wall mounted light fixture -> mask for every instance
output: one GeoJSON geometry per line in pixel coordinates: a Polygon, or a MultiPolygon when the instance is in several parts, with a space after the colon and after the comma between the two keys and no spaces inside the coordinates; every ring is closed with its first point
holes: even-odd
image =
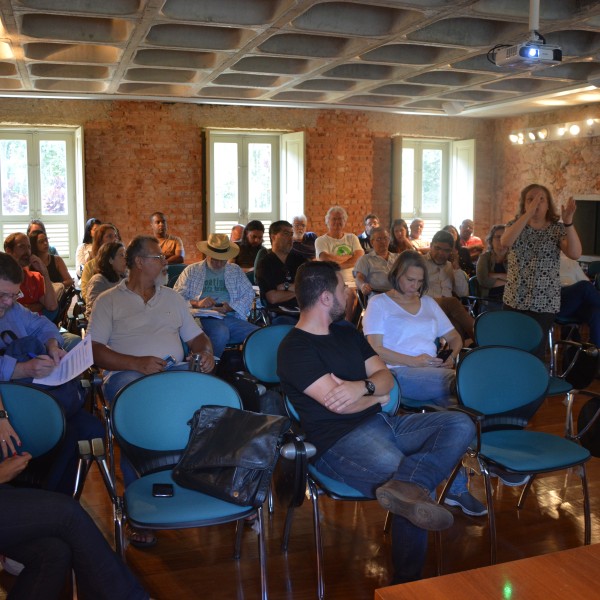
{"type": "Polygon", "coordinates": [[[600,136],[600,118],[589,118],[585,120],[576,122],[570,122],[552,125],[546,125],[535,128],[526,128],[519,131],[511,132],[508,137],[513,144],[525,144],[568,139],[600,136]]]}

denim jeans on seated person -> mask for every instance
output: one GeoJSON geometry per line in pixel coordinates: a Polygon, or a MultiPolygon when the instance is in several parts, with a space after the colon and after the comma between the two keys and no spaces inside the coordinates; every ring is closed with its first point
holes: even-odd
{"type": "Polygon", "coordinates": [[[260,327],[247,321],[227,314],[223,319],[206,317],[200,319],[202,328],[204,332],[209,338],[212,344],[215,357],[220,358],[227,344],[241,344],[251,333],[260,327]]]}
{"type": "MultiPolygon", "coordinates": [[[[453,394],[455,386],[455,370],[438,367],[422,367],[418,368],[406,367],[391,367],[392,371],[399,384],[401,397],[445,408],[451,404],[456,404],[453,394]]],[[[453,482],[449,491],[452,494],[459,495],[468,491],[466,470],[461,469],[453,482]]]]}
{"type": "MultiPolygon", "coordinates": [[[[438,485],[447,478],[463,454],[475,435],[475,426],[467,415],[455,411],[396,416],[380,413],[372,416],[337,442],[317,460],[315,467],[324,474],[344,482],[368,497],[375,498],[375,489],[391,479],[414,483],[433,493],[438,485]]],[[[420,579],[427,546],[427,531],[416,527],[402,517],[395,514],[392,529],[392,557],[394,569],[394,584],[420,579]]]]}
{"type": "Polygon", "coordinates": [[[53,397],[61,407],[65,416],[65,428],[64,437],[55,453],[44,484],[44,489],[58,492],[68,495],[73,495],[79,456],[78,441],[87,440],[104,437],[104,425],[84,407],[85,394],[80,382],[77,378],[58,386],[48,386],[41,384],[32,384],[32,378],[15,380],[15,383],[21,383],[30,385],[47,393],[53,397]]]}
{"type": "Polygon", "coordinates": [[[446,408],[452,402],[452,396],[455,385],[455,370],[438,367],[409,367],[399,366],[390,368],[399,383],[401,397],[446,408]]]}
{"type": "Polygon", "coordinates": [[[574,318],[580,320],[588,325],[590,342],[598,346],[600,345],[600,293],[590,281],[579,281],[572,285],[561,287],[561,303],[558,317],[565,318],[574,318]]]}

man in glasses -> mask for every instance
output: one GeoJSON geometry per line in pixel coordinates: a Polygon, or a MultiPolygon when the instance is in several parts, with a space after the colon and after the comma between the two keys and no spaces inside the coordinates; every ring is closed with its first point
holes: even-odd
{"type": "Polygon", "coordinates": [[[458,298],[468,295],[468,282],[466,274],[459,268],[454,269],[451,258],[454,251],[454,238],[448,231],[440,230],[433,236],[429,252],[425,257],[429,280],[429,287],[427,294],[436,300],[464,341],[469,340],[474,341],[474,321],[458,298]]]}
{"type": "MultiPolygon", "coordinates": [[[[46,377],[57,367],[65,352],[61,347],[62,338],[56,326],[46,318],[31,311],[17,302],[22,295],[20,288],[23,278],[23,270],[14,258],[8,254],[0,252],[0,331],[5,335],[0,335],[0,381],[14,381],[31,384],[32,379],[46,377]],[[19,339],[28,338],[31,343],[22,343],[19,349],[12,342],[14,338],[19,339]],[[39,343],[37,351],[32,353],[36,339],[39,343]]],[[[83,408],[83,391],[78,381],[75,379],[60,386],[50,387],[41,385],[37,386],[52,395],[61,405],[66,414],[66,424],[65,437],[53,460],[45,484],[45,488],[71,495],[73,491],[78,457],[77,442],[81,439],[91,439],[104,436],[104,430],[100,422],[83,408]]],[[[19,453],[19,435],[26,433],[13,430],[9,415],[3,408],[0,412],[0,459],[19,453]]]]}
{"type": "Polygon", "coordinates": [[[181,295],[164,285],[167,272],[167,258],[162,254],[157,239],[151,236],[136,236],[126,248],[126,263],[130,274],[116,286],[98,297],[91,312],[88,333],[91,337],[95,364],[105,370],[103,386],[105,395],[110,402],[124,385],[142,376],[163,371],[173,365],[168,363],[182,363],[185,357],[181,340],[186,342],[191,352],[202,354],[201,368],[203,372],[211,372],[215,366],[211,342],[192,317],[187,303],[181,295]]]}

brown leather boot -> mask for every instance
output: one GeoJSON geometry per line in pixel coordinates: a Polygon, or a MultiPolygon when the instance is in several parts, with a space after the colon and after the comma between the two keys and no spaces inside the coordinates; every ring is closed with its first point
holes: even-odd
{"type": "Polygon", "coordinates": [[[446,509],[434,501],[425,489],[416,484],[397,480],[390,480],[376,490],[376,496],[381,506],[391,512],[407,519],[416,526],[426,530],[437,531],[449,528],[453,523],[453,515],[446,509]]]}

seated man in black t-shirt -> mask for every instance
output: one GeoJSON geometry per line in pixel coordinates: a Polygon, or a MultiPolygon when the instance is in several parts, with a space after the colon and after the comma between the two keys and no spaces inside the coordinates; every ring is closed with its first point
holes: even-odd
{"type": "Polygon", "coordinates": [[[313,461],[318,471],[353,487],[368,497],[376,497],[382,506],[394,513],[392,533],[393,584],[420,579],[427,548],[427,530],[443,530],[453,523],[452,513],[431,498],[438,484],[448,476],[465,451],[476,431],[469,417],[458,412],[446,412],[392,416],[381,411],[381,406],[387,403],[393,386],[393,375],[362,335],[352,328],[334,324],[343,318],[345,310],[345,285],[338,266],[331,262],[308,262],[299,268],[295,280],[295,292],[301,312],[297,325],[281,343],[278,355],[278,372],[284,391],[296,409],[307,438],[318,449],[313,461]]]}
{"type": "Polygon", "coordinates": [[[261,297],[271,311],[276,313],[272,320],[272,324],[296,323],[299,313],[298,306],[295,295],[294,280],[298,267],[308,260],[292,250],[293,237],[293,227],[288,221],[276,221],[270,225],[269,232],[272,248],[259,261],[256,268],[255,280],[260,289],[261,297]]]}

